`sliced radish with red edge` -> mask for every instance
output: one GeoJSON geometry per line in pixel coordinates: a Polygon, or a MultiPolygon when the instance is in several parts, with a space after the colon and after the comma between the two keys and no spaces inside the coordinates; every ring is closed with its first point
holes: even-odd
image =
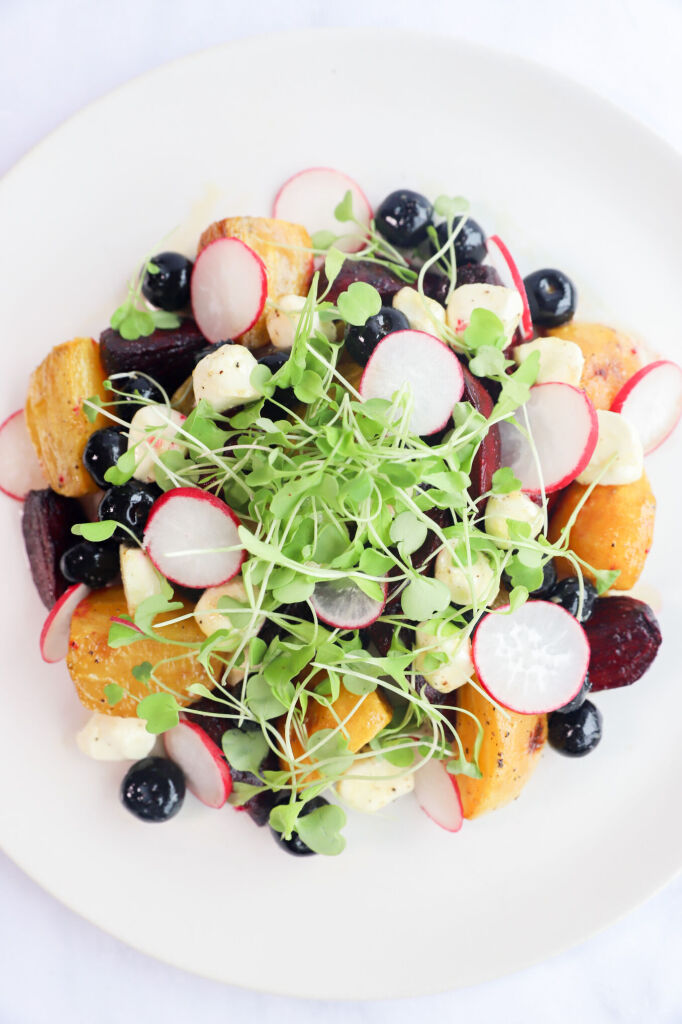
{"type": "Polygon", "coordinates": [[[660,360],[643,367],[628,380],[615,397],[610,410],[622,414],[636,429],[642,442],[645,454],[649,454],[662,444],[672,432],[682,416],[682,368],[673,361],[660,360]]]}
{"type": "Polygon", "coordinates": [[[545,714],[562,707],[577,696],[588,670],[590,647],[585,631],[575,618],[559,605],[552,602],[530,600],[511,613],[503,614],[510,606],[505,606],[484,617],[475,633],[473,643],[473,659],[479,682],[495,701],[511,711],[523,714],[545,714]]]}
{"type": "Polygon", "coordinates": [[[191,303],[194,317],[202,334],[212,343],[237,338],[251,328],[261,315],[267,295],[267,276],[264,261],[247,245],[237,238],[220,238],[210,243],[199,253],[192,272],[191,283],[191,303]]]}
{"type": "Polygon", "coordinates": [[[149,517],[144,535],[144,546],[153,564],[168,580],[182,586],[204,589],[226,583],[238,573],[246,554],[238,536],[239,518],[222,500],[207,492],[193,488],[179,488],[168,492],[156,501],[149,517]]]}
{"type": "Polygon", "coordinates": [[[30,490],[41,490],[47,488],[48,484],[41,468],[27,429],[24,410],[21,409],[9,416],[0,426],[0,491],[17,501],[23,501],[30,490]]]}
{"type": "Polygon", "coordinates": [[[420,807],[434,822],[447,831],[455,833],[461,829],[463,822],[463,812],[459,790],[456,778],[448,772],[443,762],[432,758],[417,770],[414,777],[416,797],[420,807]]]}
{"type": "Polygon", "coordinates": [[[164,745],[167,756],[182,769],[185,776],[187,787],[203,804],[215,809],[222,808],[232,792],[232,778],[229,766],[218,746],[198,724],[192,721],[181,720],[178,725],[164,733],[164,745]]]}
{"type": "Polygon", "coordinates": [[[82,600],[88,596],[90,589],[84,584],[76,584],[67,589],[50,611],[43,625],[40,636],[40,649],[43,660],[49,663],[53,663],[63,660],[68,652],[71,620],[74,612],[82,600]]]}
{"type": "Polygon", "coordinates": [[[366,594],[351,580],[317,582],[315,586],[310,601],[319,619],[327,625],[344,629],[356,629],[368,626],[379,618],[385,608],[387,589],[387,583],[383,584],[384,594],[384,601],[377,601],[366,594]]]}
{"type": "Polygon", "coordinates": [[[516,410],[514,418],[525,431],[529,426],[535,449],[517,427],[509,421],[500,422],[501,466],[510,467],[521,483],[523,491],[531,495],[541,494],[543,481],[545,493],[550,493],[566,486],[584,470],[593,455],[598,440],[598,419],[594,406],[584,391],[569,384],[556,382],[537,385],[531,388],[528,402],[516,410]],[[528,418],[527,426],[524,410],[528,418]]]}
{"type": "Polygon", "coordinates": [[[460,363],[453,351],[437,338],[425,332],[413,330],[402,330],[388,334],[378,343],[365,368],[359,386],[359,392],[364,400],[379,398],[389,400],[406,384],[411,388],[413,404],[409,428],[412,433],[425,436],[435,433],[446,425],[457,402],[461,399],[464,388],[464,378],[460,363]]]}
{"type": "Polygon", "coordinates": [[[496,234],[487,238],[487,262],[496,269],[504,286],[517,289],[523,304],[523,312],[519,330],[524,340],[530,340],[534,335],[534,329],[525,287],[522,277],[506,245],[496,234]]]}
{"type": "Polygon", "coordinates": [[[335,244],[340,250],[350,252],[356,251],[362,247],[365,236],[353,223],[343,223],[335,219],[334,211],[349,190],[352,194],[354,215],[360,223],[368,228],[373,215],[372,208],[363,191],[354,180],[342,172],[331,168],[317,167],[301,171],[289,178],[281,187],[275,198],[273,206],[273,217],[302,225],[312,234],[324,230],[337,235],[347,235],[335,244]]]}

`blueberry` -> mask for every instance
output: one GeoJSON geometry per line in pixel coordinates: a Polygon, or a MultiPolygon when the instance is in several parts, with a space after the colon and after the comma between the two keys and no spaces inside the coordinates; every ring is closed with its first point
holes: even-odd
{"type": "Polygon", "coordinates": [[[582,706],[586,700],[588,695],[591,691],[591,682],[588,673],[585,678],[578,694],[569,702],[561,708],[557,709],[556,714],[567,714],[576,710],[582,706]]]}
{"type": "Polygon", "coordinates": [[[88,541],[82,541],[67,549],[60,560],[60,569],[64,577],[71,583],[83,583],[94,589],[101,588],[105,586],[119,574],[119,558],[117,545],[92,543],[88,541]]]}
{"type": "Polygon", "coordinates": [[[584,586],[582,613],[579,617],[578,612],[580,600],[580,585],[578,577],[572,576],[561,580],[552,587],[547,596],[549,600],[562,606],[582,623],[586,622],[592,614],[597,596],[596,588],[587,580],[582,581],[584,586]]]}
{"type": "MultiPolygon", "coordinates": [[[[542,566],[543,576],[543,580],[539,587],[530,592],[535,600],[544,600],[548,598],[557,581],[557,573],[554,563],[551,559],[542,566]]],[[[512,589],[511,581],[505,570],[502,575],[502,581],[508,589],[512,589]]]]}
{"type": "Polygon", "coordinates": [[[110,486],[103,476],[108,469],[115,465],[118,459],[127,449],[127,438],[117,427],[106,427],[91,434],[86,444],[82,458],[85,468],[98,486],[104,488],[110,486]]]}
{"type": "Polygon", "coordinates": [[[376,315],[369,317],[365,324],[359,327],[351,325],[347,327],[344,341],[349,354],[359,365],[366,365],[372,353],[381,339],[392,332],[409,329],[409,322],[406,316],[400,311],[388,306],[382,306],[380,310],[376,315]]]}
{"type": "Polygon", "coordinates": [[[185,797],[185,777],[179,766],[166,758],[151,756],[138,761],[131,766],[124,777],[121,787],[121,798],[124,805],[128,810],[143,821],[160,822],[168,820],[180,810],[185,797]]]}
{"type": "Polygon", "coordinates": [[[190,282],[193,262],[178,252],[162,252],[152,257],[150,261],[159,271],[153,274],[145,271],[142,287],[143,296],[154,306],[165,311],[175,312],[186,307],[190,300],[190,282]]]}
{"type": "MultiPolygon", "coordinates": [[[[296,405],[297,401],[293,388],[276,388],[274,396],[278,404],[267,398],[263,405],[262,413],[264,417],[276,420],[284,418],[286,414],[278,405],[282,405],[291,410],[296,405]]],[[[286,351],[270,348],[260,356],[256,353],[259,364],[267,366],[274,375],[288,360],[290,353],[286,351]]]]}
{"type": "Polygon", "coordinates": [[[217,348],[227,345],[233,345],[234,341],[231,339],[225,339],[214,344],[212,343],[205,346],[200,349],[194,354],[193,359],[195,367],[205,357],[213,352],[217,348]]]}
{"type": "MultiPolygon", "coordinates": [[[[145,526],[153,505],[162,492],[156,485],[132,480],[122,486],[110,488],[103,496],[98,509],[98,519],[103,520],[114,520],[127,526],[141,542],[143,538],[145,526]]],[[[113,537],[118,540],[130,540],[130,534],[117,527],[113,537]]]]}
{"type": "MultiPolygon", "coordinates": [[[[296,832],[293,833],[291,839],[287,840],[282,837],[281,833],[271,827],[271,831],[276,842],[285,850],[289,853],[296,856],[305,856],[314,854],[314,851],[304,843],[296,832]]],[[[301,813],[302,817],[321,807],[328,805],[328,801],[322,797],[315,797],[307,803],[301,813]]],[[[276,801],[277,804],[289,802],[289,794],[282,794],[280,798],[276,801]]]]}
{"type": "Polygon", "coordinates": [[[137,411],[143,406],[151,402],[155,404],[163,404],[165,399],[162,391],[154,382],[145,376],[137,375],[125,379],[113,382],[116,389],[130,398],[119,398],[117,402],[116,413],[122,419],[130,422],[137,411]],[[136,401],[135,398],[147,400],[145,401],[136,401]]]}
{"type": "Polygon", "coordinates": [[[524,278],[524,284],[528,300],[532,321],[535,326],[551,328],[565,323],[573,318],[577,302],[577,295],[575,285],[562,271],[548,268],[536,271],[524,278]]]}
{"type": "MultiPolygon", "coordinates": [[[[484,260],[487,254],[486,236],[483,230],[477,222],[469,218],[464,223],[454,241],[455,256],[457,266],[468,264],[479,264],[484,260]]],[[[446,223],[441,223],[436,229],[440,249],[448,240],[448,229],[446,223]]],[[[457,219],[454,224],[455,229],[457,225],[457,219]]]]}
{"type": "Polygon", "coordinates": [[[427,237],[427,229],[432,222],[433,207],[427,198],[416,192],[406,189],[391,192],[381,203],[376,214],[376,228],[391,244],[401,247],[412,247],[417,245],[427,237]]]}
{"type": "Polygon", "coordinates": [[[570,712],[555,712],[548,717],[548,740],[551,746],[561,754],[571,757],[582,757],[591,752],[600,742],[602,734],[602,716],[598,709],[587,699],[581,706],[570,712]]]}

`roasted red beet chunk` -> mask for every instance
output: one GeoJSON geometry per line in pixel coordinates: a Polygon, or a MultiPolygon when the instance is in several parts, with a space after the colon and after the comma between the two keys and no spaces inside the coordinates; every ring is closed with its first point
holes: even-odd
{"type": "Polygon", "coordinates": [[[85,518],[78,501],[61,496],[48,489],[29,492],[23,507],[22,529],[32,577],[41,599],[47,608],[51,608],[70,585],[60,570],[60,561],[66,550],[74,544],[76,539],[71,532],[71,527],[85,518]]]}
{"type": "Polygon", "coordinates": [[[100,353],[102,364],[107,374],[135,371],[146,374],[169,391],[175,390],[193,371],[195,364],[195,355],[206,346],[206,340],[192,319],[184,319],[179,327],[171,329],[157,329],[151,335],[133,340],[125,340],[116,330],[108,328],[100,335],[100,353]]]}
{"type": "Polygon", "coordinates": [[[625,596],[598,599],[591,617],[584,625],[591,647],[589,673],[593,692],[630,685],[644,674],[655,658],[661,643],[661,630],[652,609],[644,602],[625,596]]]}

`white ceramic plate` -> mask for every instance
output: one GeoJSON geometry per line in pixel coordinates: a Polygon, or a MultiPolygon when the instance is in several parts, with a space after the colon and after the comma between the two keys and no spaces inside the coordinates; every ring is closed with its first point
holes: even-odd
{"type": "MultiPolygon", "coordinates": [[[[678,812],[682,763],[681,604],[678,586],[681,433],[647,462],[660,503],[655,542],[644,577],[661,595],[665,644],[651,673],[629,690],[599,695],[606,732],[596,754],[576,763],[548,752],[520,801],[451,835],[436,828],[408,798],[376,818],[354,817],[347,826],[348,850],[341,858],[289,859],[242,814],[211,812],[189,797],[182,814],[162,828],[142,825],[123,810],[116,797],[123,766],[92,763],[77,753],[72,737],[84,718],[64,667],[41,664],[37,637],[44,613],[27,575],[16,504],[1,502],[3,707],[0,723],[0,840],[11,857],[50,892],[82,915],[140,950],[197,973],[252,988],[313,997],[386,997],[433,992],[480,981],[537,961],[605,926],[670,879],[682,862],[682,818],[678,812]]],[[[679,355],[679,275],[682,264],[681,160],[636,123],[587,92],[535,66],[446,39],[380,31],[300,33],[239,42],[174,63],[133,82],[81,112],[27,156],[0,185],[3,364],[0,411],[9,412],[22,404],[29,372],[55,342],[102,330],[132,268],[176,225],[187,225],[173,241],[190,247],[214,214],[268,214],[275,189],[291,172],[316,163],[338,166],[357,178],[373,201],[399,186],[469,196],[476,218],[508,240],[524,273],[543,265],[563,267],[580,286],[580,314],[634,329],[661,353],[679,355]]]]}

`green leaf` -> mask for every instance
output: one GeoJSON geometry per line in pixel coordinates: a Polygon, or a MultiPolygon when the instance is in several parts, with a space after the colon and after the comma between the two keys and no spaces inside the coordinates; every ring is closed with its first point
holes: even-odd
{"type": "Polygon", "coordinates": [[[283,839],[290,839],[292,834],[296,829],[297,822],[299,814],[304,806],[303,802],[297,801],[279,804],[272,809],[269,816],[269,825],[276,831],[281,832],[283,839]]]}
{"type": "Polygon", "coordinates": [[[401,599],[402,609],[405,615],[410,619],[417,621],[427,620],[446,609],[450,603],[450,594],[448,589],[441,581],[424,577],[419,577],[412,580],[402,593],[401,599]]]}
{"type": "Polygon", "coordinates": [[[132,667],[131,672],[135,679],[144,684],[149,683],[153,670],[153,666],[150,662],[146,661],[132,667]]]}
{"type": "Polygon", "coordinates": [[[129,645],[143,638],[143,634],[132,623],[129,625],[125,622],[118,622],[111,622],[108,635],[108,646],[111,648],[117,648],[129,645]]]}
{"type": "Polygon", "coordinates": [[[312,234],[311,239],[312,245],[314,249],[323,250],[327,249],[335,243],[337,236],[333,232],[326,230],[321,230],[312,234]]]}
{"type": "MultiPolygon", "coordinates": [[[[526,565],[520,557],[521,551],[519,554],[512,557],[507,564],[506,570],[513,587],[525,587],[528,592],[532,592],[542,585],[543,579],[543,571],[540,564],[532,565],[526,565]]],[[[537,552],[538,558],[542,556],[537,552]]]]}
{"type": "Polygon", "coordinates": [[[367,659],[359,668],[359,674],[348,672],[344,673],[342,677],[342,681],[345,688],[350,692],[356,695],[361,696],[376,691],[378,684],[378,676],[382,673],[367,659]]]}
{"type": "Polygon", "coordinates": [[[294,603],[306,601],[311,596],[315,586],[314,581],[307,577],[299,574],[294,576],[291,581],[273,589],[273,595],[276,601],[282,604],[289,603],[294,603]]]}
{"type": "Polygon", "coordinates": [[[215,699],[213,694],[208,687],[201,683],[194,683],[187,687],[187,692],[202,698],[211,699],[215,699]]]}
{"type": "Polygon", "coordinates": [[[236,807],[242,807],[253,797],[263,792],[264,787],[242,782],[233,782],[232,792],[228,798],[228,803],[236,807]]]}
{"type": "Polygon", "coordinates": [[[275,386],[272,382],[273,374],[270,368],[263,363],[258,363],[253,369],[250,375],[250,382],[253,388],[261,394],[270,397],[274,394],[275,386]]]}
{"type": "Polygon", "coordinates": [[[109,483],[115,486],[121,486],[129,481],[132,477],[136,467],[135,447],[129,449],[120,456],[115,466],[111,466],[104,474],[104,479],[109,483]]]}
{"type": "Polygon", "coordinates": [[[94,395],[85,400],[82,404],[82,410],[87,419],[91,424],[94,423],[103,405],[101,398],[97,395],[94,395]]]}
{"type": "Polygon", "coordinates": [[[137,716],[147,722],[146,730],[153,734],[160,734],[178,725],[180,708],[173,694],[158,692],[147,696],[141,700],[137,707],[137,716]]]}
{"type": "Polygon", "coordinates": [[[448,220],[452,220],[456,217],[467,214],[470,208],[469,201],[465,198],[460,196],[452,197],[445,195],[439,195],[434,202],[434,211],[440,216],[448,220]]]}
{"type": "Polygon", "coordinates": [[[286,708],[275,695],[262,674],[257,674],[249,678],[246,689],[246,695],[248,707],[259,720],[266,721],[281,715],[286,708]]]}
{"type": "Polygon", "coordinates": [[[104,687],[104,694],[108,704],[111,708],[115,706],[126,696],[126,692],[123,687],[118,684],[110,683],[104,687]]]}
{"type": "Polygon", "coordinates": [[[417,518],[413,512],[407,510],[397,515],[390,528],[390,537],[393,542],[399,545],[400,552],[403,557],[416,551],[425,541],[428,530],[426,524],[417,518]]]}
{"type": "Polygon", "coordinates": [[[181,318],[175,313],[168,312],[163,310],[153,310],[151,314],[155,328],[164,329],[173,329],[179,327],[181,323],[181,318]]]}
{"type": "Polygon", "coordinates": [[[260,730],[243,731],[235,728],[224,732],[222,738],[222,748],[229,765],[238,771],[247,771],[257,773],[269,749],[266,738],[260,730]]]}
{"type": "Polygon", "coordinates": [[[525,586],[515,586],[512,590],[509,595],[510,612],[513,612],[517,610],[528,600],[529,593],[525,586]]]}
{"type": "Polygon", "coordinates": [[[340,831],[346,823],[346,816],[342,808],[333,804],[327,804],[299,817],[297,823],[297,830],[301,839],[310,849],[319,854],[334,856],[342,853],[345,848],[346,842],[340,831]]]}
{"type": "Polygon", "coordinates": [[[334,212],[335,219],[342,223],[345,223],[353,220],[353,210],[352,193],[349,189],[345,194],[341,202],[335,207],[334,212]]]}
{"type": "Polygon", "coordinates": [[[218,451],[223,448],[229,435],[227,431],[220,429],[211,418],[206,404],[202,402],[190,414],[181,426],[185,432],[212,451],[218,451]]]}
{"type": "Polygon", "coordinates": [[[594,570],[593,568],[592,573],[595,579],[595,583],[598,595],[600,596],[608,591],[616,581],[620,574],[620,570],[594,570]]]}
{"type": "Polygon", "coordinates": [[[508,467],[502,467],[494,472],[492,479],[492,489],[495,494],[507,494],[521,489],[521,481],[516,478],[512,470],[508,467]]]}
{"type": "Polygon", "coordinates": [[[262,400],[248,405],[245,409],[230,415],[229,418],[230,425],[238,429],[243,429],[247,428],[253,424],[260,418],[264,401],[262,400]]]}
{"type": "Polygon", "coordinates": [[[469,370],[478,377],[494,377],[504,373],[505,369],[510,363],[499,348],[487,345],[482,345],[476,351],[476,356],[469,361],[469,370]]]}
{"type": "Polygon", "coordinates": [[[372,548],[365,548],[360,556],[359,565],[360,571],[371,576],[384,576],[395,564],[393,559],[372,548]]]}
{"type": "Polygon", "coordinates": [[[325,259],[325,275],[330,286],[333,283],[346,259],[346,254],[335,248],[330,248],[325,259]]]}
{"type": "Polygon", "coordinates": [[[299,381],[294,384],[294,392],[296,397],[302,402],[309,405],[324,394],[321,377],[317,373],[309,369],[303,371],[299,381]]]}
{"type": "Polygon", "coordinates": [[[71,528],[71,532],[77,536],[81,536],[86,540],[93,542],[101,542],[110,539],[113,535],[118,525],[117,521],[109,520],[104,520],[99,522],[91,523],[76,524],[71,528]]]}
{"type": "Polygon", "coordinates": [[[469,349],[476,350],[482,347],[492,347],[501,349],[506,346],[506,338],[502,321],[492,311],[482,308],[475,308],[472,312],[469,324],[463,332],[463,339],[469,349]]]}
{"type": "Polygon", "coordinates": [[[369,317],[377,314],[381,308],[382,302],[379,292],[373,287],[365,282],[353,282],[347,290],[339,295],[337,301],[337,306],[342,317],[349,324],[356,326],[363,326],[369,317]]]}
{"type": "Polygon", "coordinates": [[[181,610],[184,607],[182,602],[171,602],[165,594],[155,594],[143,600],[136,608],[134,618],[135,625],[146,633],[151,632],[153,621],[159,614],[181,610]]]}

